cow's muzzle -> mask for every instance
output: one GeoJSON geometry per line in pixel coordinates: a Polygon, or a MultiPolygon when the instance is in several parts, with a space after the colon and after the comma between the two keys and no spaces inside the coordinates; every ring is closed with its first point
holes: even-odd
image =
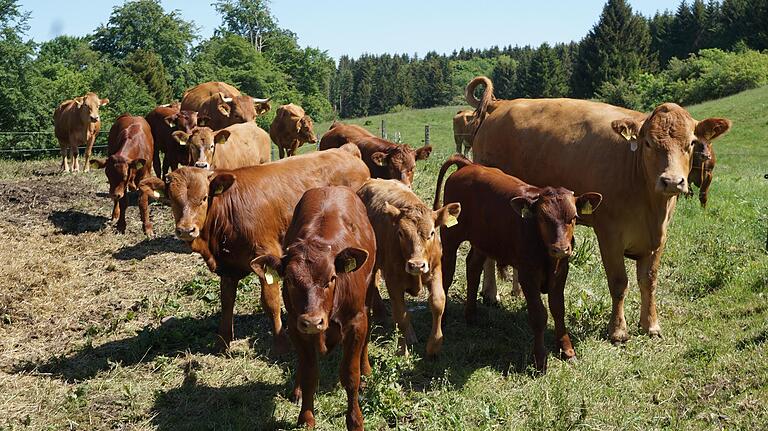
{"type": "Polygon", "coordinates": [[[682,193],[688,193],[688,186],[686,178],[681,176],[671,176],[663,175],[659,177],[657,185],[657,189],[665,194],[670,195],[678,195],[682,193]]]}
{"type": "Polygon", "coordinates": [[[193,240],[199,236],[199,230],[196,226],[192,226],[188,227],[178,226],[175,231],[177,237],[182,240],[189,241],[193,240]]]}
{"type": "Polygon", "coordinates": [[[98,122],[100,119],[100,117],[98,116],[90,116],[90,121],[93,123],[98,122]]]}
{"type": "Polygon", "coordinates": [[[302,333],[310,335],[321,333],[328,328],[328,320],[327,316],[320,314],[301,314],[297,320],[297,329],[302,333]]]}
{"type": "Polygon", "coordinates": [[[551,258],[557,259],[561,259],[570,257],[572,253],[572,249],[570,245],[564,247],[557,245],[551,245],[549,248],[549,254],[551,258]]]}
{"type": "Polygon", "coordinates": [[[429,265],[427,261],[422,259],[412,259],[406,262],[406,272],[412,275],[419,275],[423,273],[429,273],[429,265]]]}

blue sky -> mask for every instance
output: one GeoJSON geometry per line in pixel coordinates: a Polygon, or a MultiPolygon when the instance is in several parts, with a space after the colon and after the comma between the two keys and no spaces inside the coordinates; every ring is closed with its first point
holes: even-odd
{"type": "MultiPolygon", "coordinates": [[[[375,2],[348,0],[327,1],[309,0],[272,0],[271,7],[281,26],[296,32],[302,46],[314,46],[326,50],[336,59],[343,54],[358,56],[363,53],[418,53],[422,55],[428,51],[449,52],[462,46],[480,48],[496,45],[538,45],[543,42],[554,43],[581,39],[596,22],[605,0],[469,1],[392,0],[375,2]]],[[[22,9],[32,12],[31,27],[28,35],[36,41],[44,41],[61,34],[84,35],[91,32],[100,24],[106,22],[115,5],[122,4],[123,0],[21,0],[22,9]]],[[[179,9],[185,20],[192,20],[199,26],[201,38],[208,38],[220,22],[209,0],[162,0],[165,10],[179,9]]],[[[631,7],[645,15],[652,15],[656,10],[675,9],[679,2],[666,0],[630,0],[631,7]]]]}

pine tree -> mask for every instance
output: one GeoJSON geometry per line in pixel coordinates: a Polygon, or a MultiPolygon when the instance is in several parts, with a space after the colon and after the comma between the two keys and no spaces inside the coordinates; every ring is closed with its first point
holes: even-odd
{"type": "Polygon", "coordinates": [[[502,99],[511,99],[515,97],[514,89],[517,84],[517,62],[516,62],[507,56],[500,56],[493,70],[491,78],[494,85],[494,92],[496,97],[502,99]]]}
{"type": "Polygon", "coordinates": [[[134,77],[147,88],[148,93],[153,97],[156,103],[161,104],[170,102],[173,96],[173,92],[171,87],[168,83],[166,72],[161,59],[155,52],[139,49],[128,55],[124,62],[124,67],[129,70],[134,77]]]}
{"type": "Polygon", "coordinates": [[[562,97],[568,94],[568,85],[561,62],[554,49],[552,49],[548,43],[544,43],[535,51],[531,60],[530,67],[528,71],[528,91],[531,97],[562,97]]]}

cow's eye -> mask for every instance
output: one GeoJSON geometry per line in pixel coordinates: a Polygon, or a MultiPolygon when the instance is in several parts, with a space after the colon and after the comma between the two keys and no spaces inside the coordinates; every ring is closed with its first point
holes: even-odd
{"type": "Polygon", "coordinates": [[[336,275],[332,275],[326,286],[326,288],[333,287],[331,286],[335,285],[337,279],[336,275]]]}
{"type": "Polygon", "coordinates": [[[434,237],[435,233],[435,232],[434,228],[430,233],[429,238],[430,236],[430,239],[434,237]]]}
{"type": "Polygon", "coordinates": [[[398,236],[399,238],[403,238],[404,236],[404,234],[402,230],[398,230],[398,236]]]}

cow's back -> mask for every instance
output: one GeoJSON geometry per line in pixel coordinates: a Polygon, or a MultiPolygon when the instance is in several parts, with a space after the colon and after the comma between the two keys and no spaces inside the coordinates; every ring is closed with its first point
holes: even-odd
{"type": "Polygon", "coordinates": [[[118,154],[122,155],[130,160],[143,159],[148,163],[141,169],[147,174],[149,174],[153,158],[154,143],[150,126],[148,122],[142,117],[123,114],[114,122],[109,132],[108,143],[108,155],[118,154]]]}
{"type": "Polygon", "coordinates": [[[217,144],[214,154],[212,165],[217,169],[236,169],[242,167],[257,165],[269,162],[271,158],[270,136],[255,123],[243,123],[230,126],[224,129],[230,132],[230,136],[224,144],[217,144]]]}
{"type": "Polygon", "coordinates": [[[325,150],[331,148],[338,148],[347,143],[355,143],[362,138],[370,137],[374,137],[374,134],[360,126],[349,124],[337,124],[322,136],[318,148],[320,150],[325,150]]]}
{"type": "Polygon", "coordinates": [[[218,96],[220,92],[226,97],[235,97],[241,95],[240,91],[234,87],[223,82],[217,82],[213,81],[200,84],[186,91],[182,97],[181,110],[200,111],[204,104],[213,96],[218,96]]]}

